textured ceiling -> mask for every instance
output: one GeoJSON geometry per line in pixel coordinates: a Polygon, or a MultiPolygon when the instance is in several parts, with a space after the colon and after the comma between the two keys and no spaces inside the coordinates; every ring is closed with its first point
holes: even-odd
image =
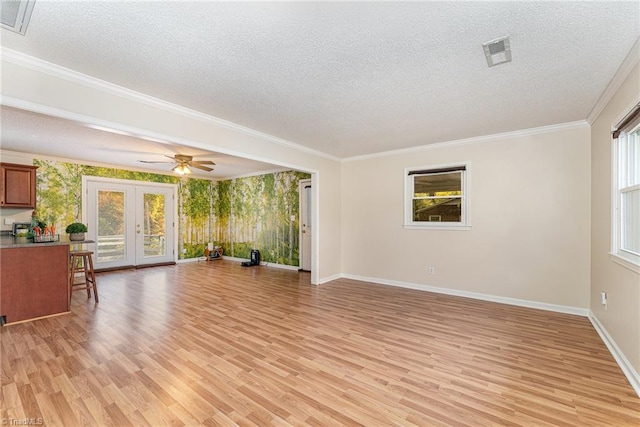
{"type": "Polygon", "coordinates": [[[270,172],[284,169],[270,164],[165,142],[152,141],[91,128],[75,122],[3,106],[0,109],[0,124],[2,131],[2,138],[0,146],[3,150],[84,161],[94,164],[117,165],[130,169],[171,174],[172,163],[152,164],[141,163],[140,160],[151,161],[172,161],[164,156],[179,154],[192,155],[195,160],[213,160],[216,164],[213,172],[205,172],[193,169],[193,177],[213,179],[222,179],[263,172],[270,172]]]}
{"type": "Polygon", "coordinates": [[[640,2],[194,2],[99,2],[57,2],[37,0],[26,37],[2,30],[2,45],[62,66],[339,157],[344,157],[585,119],[640,34],[640,2]],[[488,69],[481,43],[510,34],[513,62],[488,69]]]}

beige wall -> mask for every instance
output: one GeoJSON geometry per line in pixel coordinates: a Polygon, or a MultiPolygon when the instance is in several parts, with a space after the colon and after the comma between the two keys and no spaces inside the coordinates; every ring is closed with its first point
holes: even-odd
{"type": "Polygon", "coordinates": [[[343,166],[342,216],[343,274],[431,286],[577,308],[585,310],[589,307],[590,158],[589,127],[585,124],[539,134],[448,146],[347,162],[343,166]],[[403,169],[407,167],[435,165],[470,161],[470,206],[471,230],[465,231],[403,229],[403,169]],[[429,266],[435,267],[435,275],[428,275],[429,266]]]}
{"type": "Polygon", "coordinates": [[[72,73],[61,73],[57,70],[2,57],[2,87],[3,103],[14,106],[94,124],[107,125],[121,130],[134,131],[140,135],[155,137],[182,144],[219,151],[227,154],[238,155],[314,173],[314,186],[318,196],[317,205],[320,209],[318,229],[321,237],[317,243],[317,258],[319,265],[311,275],[319,281],[339,275],[341,267],[340,228],[340,197],[341,165],[338,161],[296,149],[254,132],[248,132],[226,124],[189,114],[182,113],[179,109],[165,108],[155,103],[142,100],[132,94],[101,88],[72,73]]]}
{"type": "Polygon", "coordinates": [[[640,66],[636,65],[631,73],[592,125],[591,131],[592,153],[592,195],[591,214],[592,218],[591,235],[592,252],[591,257],[591,310],[638,373],[640,371],[640,275],[635,272],[612,261],[609,253],[611,249],[611,129],[631,107],[633,103],[640,102],[640,66]],[[600,291],[607,291],[608,301],[606,310],[600,302],[600,291]]]}

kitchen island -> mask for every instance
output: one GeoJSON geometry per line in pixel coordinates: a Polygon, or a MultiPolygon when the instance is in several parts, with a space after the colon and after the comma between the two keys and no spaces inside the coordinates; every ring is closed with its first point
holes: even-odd
{"type": "Polygon", "coordinates": [[[33,243],[23,238],[17,238],[5,235],[0,237],[0,314],[3,324],[19,322],[69,312],[69,246],[75,242],[66,241],[43,243],[33,243]]]}

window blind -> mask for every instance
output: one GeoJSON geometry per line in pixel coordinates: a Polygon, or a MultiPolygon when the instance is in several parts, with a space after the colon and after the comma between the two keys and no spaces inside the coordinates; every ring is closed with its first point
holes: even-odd
{"type": "Polygon", "coordinates": [[[432,174],[439,173],[443,173],[460,171],[464,171],[466,170],[466,166],[453,166],[455,167],[440,168],[434,169],[420,170],[410,171],[408,174],[409,176],[414,175],[432,174]]]}
{"type": "Polygon", "coordinates": [[[638,103],[620,122],[615,128],[612,133],[614,139],[618,138],[621,132],[634,127],[640,123],[640,103],[638,103]]]}

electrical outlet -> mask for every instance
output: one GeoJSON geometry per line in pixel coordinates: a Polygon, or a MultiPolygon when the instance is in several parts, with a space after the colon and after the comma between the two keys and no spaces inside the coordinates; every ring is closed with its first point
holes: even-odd
{"type": "Polygon", "coordinates": [[[432,266],[428,268],[430,269],[428,270],[430,275],[434,275],[435,273],[435,267],[432,266]]]}
{"type": "Polygon", "coordinates": [[[601,304],[606,306],[607,304],[607,293],[603,291],[601,293],[601,304]]]}

